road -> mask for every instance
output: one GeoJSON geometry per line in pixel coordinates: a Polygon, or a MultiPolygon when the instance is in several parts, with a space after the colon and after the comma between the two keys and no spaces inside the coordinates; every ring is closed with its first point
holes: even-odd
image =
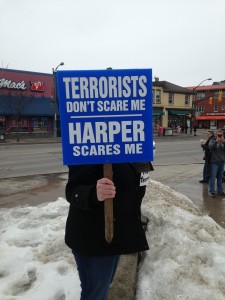
{"type": "MultiPolygon", "coordinates": [[[[223,198],[219,197],[213,199],[208,196],[208,189],[207,185],[198,183],[202,178],[203,160],[203,152],[199,144],[199,140],[206,137],[201,135],[197,137],[184,135],[186,136],[159,137],[155,137],[156,145],[156,151],[155,160],[153,163],[155,170],[152,174],[151,178],[160,182],[187,196],[200,208],[208,214],[212,216],[221,226],[225,227],[225,203],[223,198]]],[[[5,194],[8,190],[8,195],[20,192],[24,185],[28,188],[36,188],[36,191],[41,191],[36,187],[39,185],[43,187],[49,185],[49,181],[53,184],[54,179],[51,174],[58,174],[59,180],[62,173],[64,183],[67,175],[67,167],[62,164],[61,143],[49,143],[47,144],[0,144],[0,177],[1,181],[0,192],[0,196],[5,194]]],[[[4,198],[4,206],[13,200],[4,198]]],[[[62,196],[64,195],[63,186],[62,184],[60,192],[62,196]]],[[[23,197],[18,197],[17,204],[23,198],[24,200],[24,194],[23,197]]]]}
{"type": "MultiPolygon", "coordinates": [[[[32,175],[41,174],[46,174],[66,172],[68,168],[62,165],[62,152],[60,143],[49,143],[47,144],[0,144],[0,178],[7,178],[32,175]]],[[[173,137],[165,139],[158,139],[156,142],[156,155],[154,164],[156,167],[171,166],[169,165],[178,166],[186,165],[186,167],[191,166],[194,164],[202,164],[202,152],[199,146],[199,143],[194,140],[190,141],[182,140],[175,140],[173,137]]]]}
{"type": "Polygon", "coordinates": [[[0,178],[7,178],[24,176],[42,174],[48,174],[66,172],[68,167],[63,166],[62,161],[62,152],[60,143],[49,143],[47,144],[0,144],[0,178]]]}

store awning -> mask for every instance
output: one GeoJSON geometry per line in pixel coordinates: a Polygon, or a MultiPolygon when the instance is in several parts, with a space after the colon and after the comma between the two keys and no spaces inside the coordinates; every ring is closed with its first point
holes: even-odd
{"type": "Polygon", "coordinates": [[[211,115],[213,116],[200,116],[196,117],[196,120],[225,120],[225,116],[215,116],[211,115]]]}
{"type": "Polygon", "coordinates": [[[163,110],[159,108],[154,108],[153,111],[153,115],[163,115],[163,110]]]}
{"type": "Polygon", "coordinates": [[[1,115],[6,116],[14,115],[29,116],[53,116],[56,112],[58,115],[58,111],[57,107],[51,107],[51,99],[49,98],[37,97],[30,97],[12,96],[10,97],[6,95],[0,95],[0,107],[1,115]]]}
{"type": "Polygon", "coordinates": [[[169,110],[169,115],[188,115],[192,113],[190,110],[171,110],[173,109],[169,110]]]}

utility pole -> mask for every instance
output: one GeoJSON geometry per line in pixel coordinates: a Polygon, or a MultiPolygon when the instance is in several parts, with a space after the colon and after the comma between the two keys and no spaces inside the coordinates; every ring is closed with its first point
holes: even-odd
{"type": "Polygon", "coordinates": [[[55,68],[56,69],[52,68],[53,76],[53,98],[54,112],[55,110],[54,117],[54,137],[56,140],[57,136],[57,114],[58,102],[57,98],[58,100],[57,89],[57,85],[56,74],[57,70],[59,67],[64,65],[64,62],[62,62],[55,68]]]}

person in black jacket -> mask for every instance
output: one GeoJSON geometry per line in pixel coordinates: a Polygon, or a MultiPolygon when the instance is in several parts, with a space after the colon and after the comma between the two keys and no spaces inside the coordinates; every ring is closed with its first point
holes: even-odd
{"type": "Polygon", "coordinates": [[[223,185],[222,187],[224,169],[225,159],[225,139],[222,130],[217,130],[216,138],[210,140],[209,145],[209,149],[211,153],[210,160],[210,169],[209,190],[209,195],[214,198],[215,198],[216,194],[215,187],[215,181],[216,183],[217,191],[218,195],[225,197],[225,193],[223,190],[223,185]]]}
{"type": "Polygon", "coordinates": [[[202,139],[200,142],[201,142],[201,146],[204,152],[203,160],[205,161],[203,169],[203,179],[198,182],[202,183],[207,183],[209,182],[210,174],[210,163],[209,165],[210,160],[210,156],[209,143],[212,138],[214,138],[214,132],[210,130],[207,133],[207,139],[205,143],[202,139]]]}
{"type": "Polygon", "coordinates": [[[141,252],[149,249],[145,234],[141,220],[141,205],[145,192],[147,179],[149,178],[149,173],[152,168],[151,163],[123,163],[119,164],[113,164],[113,181],[103,177],[103,165],[85,165],[69,166],[69,175],[68,182],[66,186],[66,198],[70,204],[66,225],[65,243],[71,248],[75,258],[81,283],[81,300],[103,300],[107,299],[109,287],[113,279],[119,260],[120,255],[141,252]],[[114,226],[114,236],[110,244],[105,240],[104,231],[104,200],[108,198],[113,198],[114,226]]]}

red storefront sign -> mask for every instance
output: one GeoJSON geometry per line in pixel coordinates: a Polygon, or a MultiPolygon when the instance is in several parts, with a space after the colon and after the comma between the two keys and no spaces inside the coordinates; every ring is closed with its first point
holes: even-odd
{"type": "Polygon", "coordinates": [[[33,81],[29,82],[31,83],[31,91],[44,92],[44,85],[43,81],[33,81]]]}

